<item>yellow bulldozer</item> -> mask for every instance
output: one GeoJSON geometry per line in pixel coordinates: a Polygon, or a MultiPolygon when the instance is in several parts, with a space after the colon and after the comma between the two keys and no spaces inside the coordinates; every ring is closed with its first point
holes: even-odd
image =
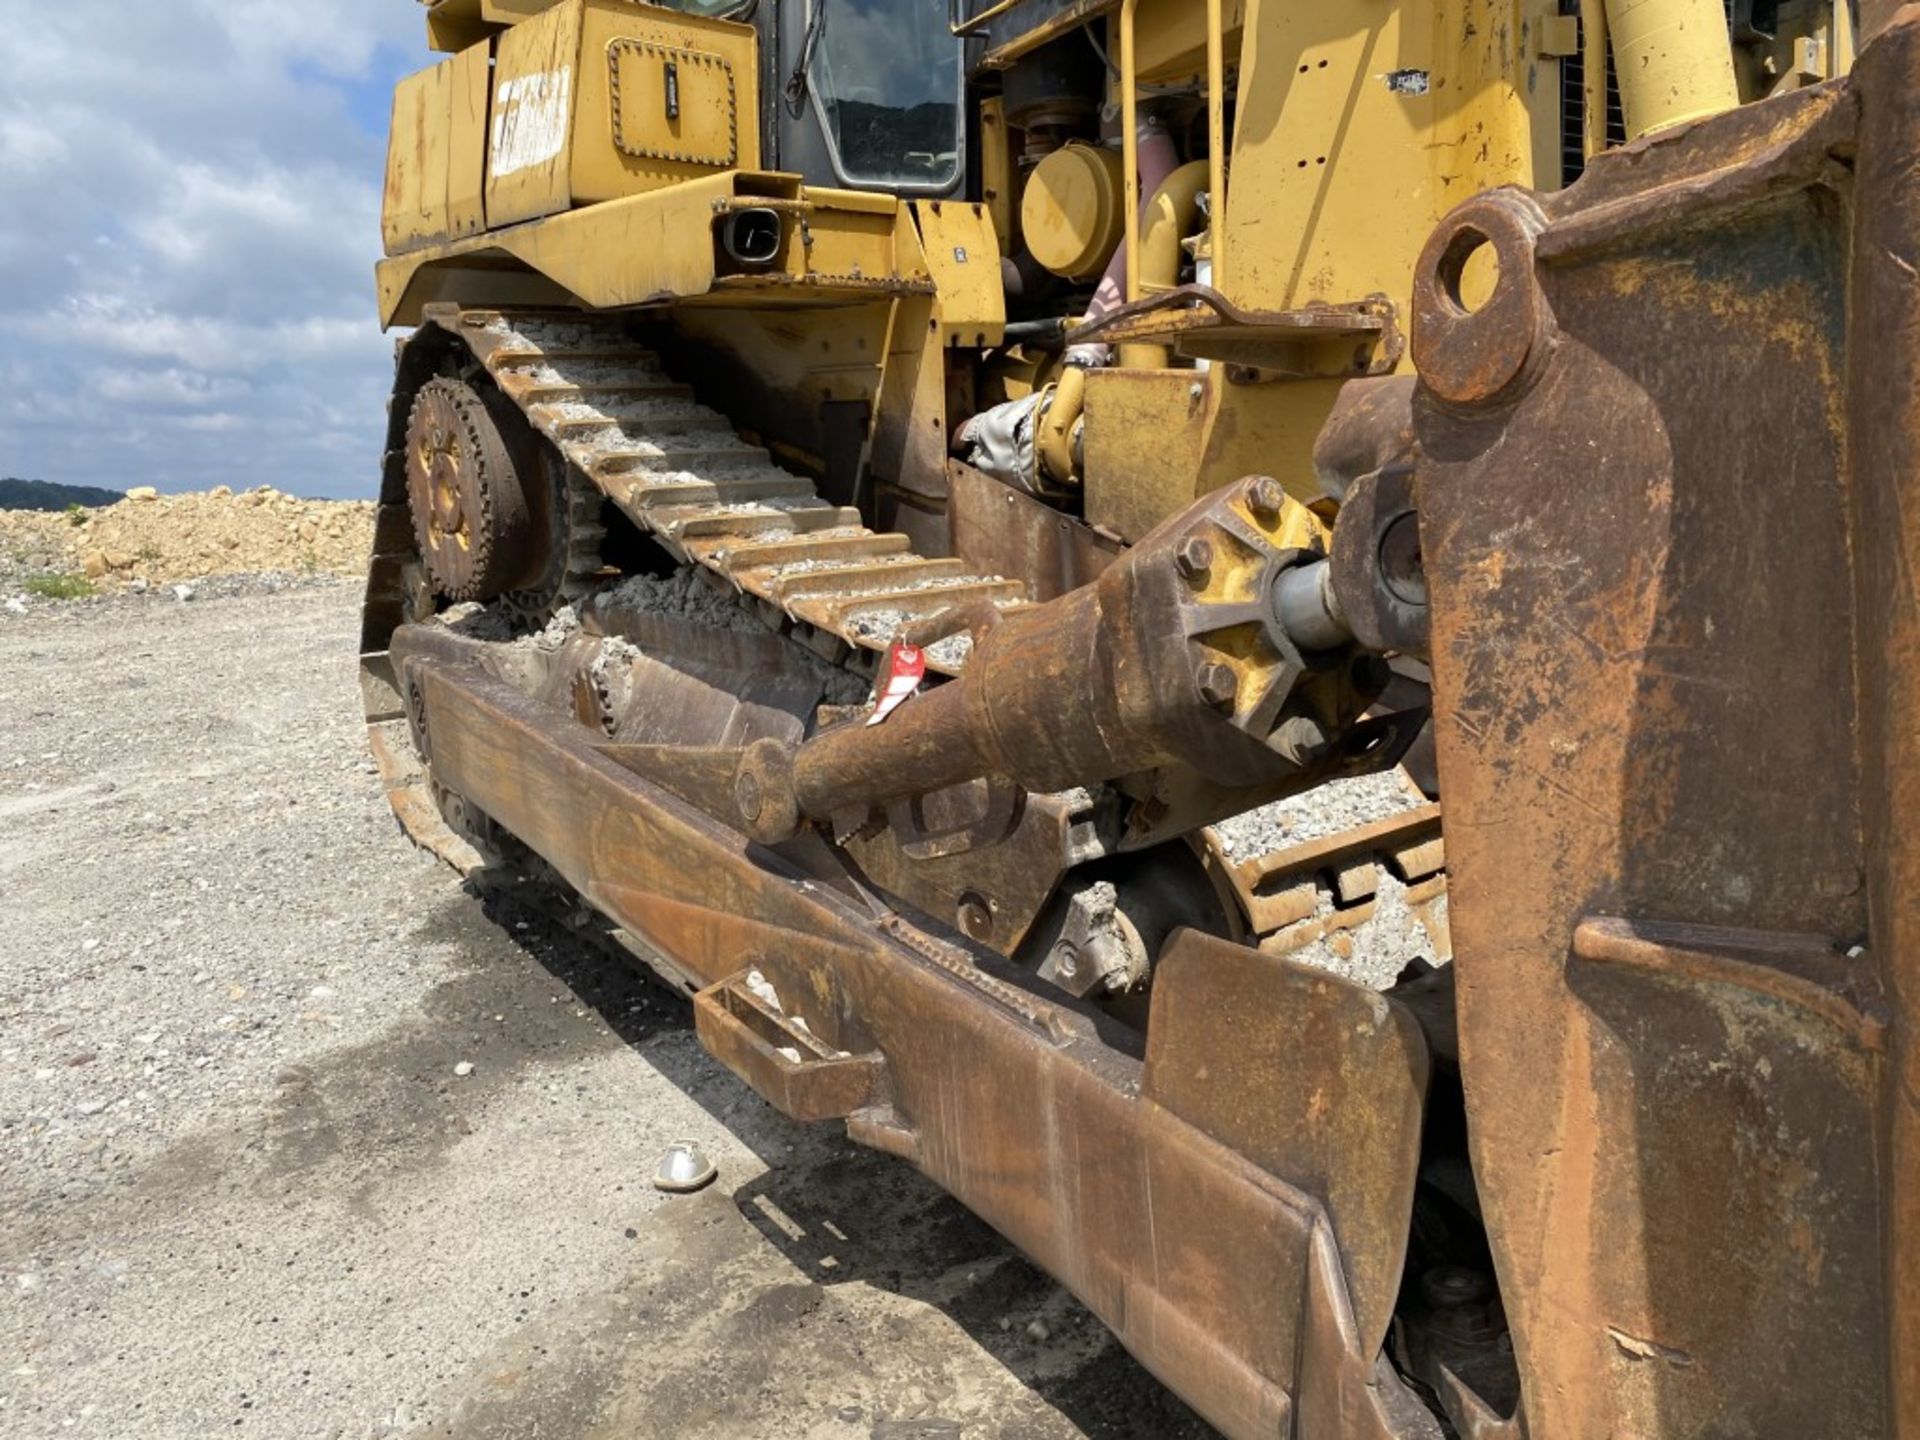
{"type": "Polygon", "coordinates": [[[377,300],[399,340],[361,645],[366,721],[387,792],[408,834],[472,877],[515,877],[689,994],[702,1044],[777,1108],[917,1165],[1076,1293],[1143,1363],[1232,1440],[1280,1437],[1859,1437],[1920,1435],[1920,222],[1920,10],[1825,0],[427,0],[432,64],[395,92],[377,300]],[[1395,803],[1316,826],[1314,799],[1372,784],[1395,803]]]}

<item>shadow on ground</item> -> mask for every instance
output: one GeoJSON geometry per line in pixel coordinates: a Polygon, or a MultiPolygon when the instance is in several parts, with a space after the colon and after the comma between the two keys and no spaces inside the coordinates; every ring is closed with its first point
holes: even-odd
{"type": "Polygon", "coordinates": [[[1088,1311],[958,1202],[902,1162],[854,1145],[837,1125],[801,1126],[780,1115],[696,1046],[690,1004],[616,947],[597,944],[507,895],[486,893],[453,924],[490,923],[760,1158],[768,1168],[743,1183],[664,1201],[641,1236],[634,1282],[614,1294],[559,1366],[549,1356],[497,1357],[514,1382],[500,1396],[471,1398],[433,1434],[487,1440],[522,1434],[530,1388],[537,1395],[542,1437],[672,1434],[677,1437],[758,1437],[769,1413],[786,1413],[785,1435],[910,1440],[1053,1440],[1076,1436],[1203,1440],[1216,1434],[1132,1359],[1088,1311]],[[912,1305],[875,1318],[861,1296],[876,1290],[927,1307],[928,1319],[911,1319],[912,1305]],[[882,1359],[892,1378],[880,1394],[868,1380],[882,1359]],[[645,1336],[681,1335],[688,1343],[662,1350],[645,1336]],[[973,1372],[997,1366],[1004,1373],[985,1384],[973,1372]],[[519,1368],[523,1362],[551,1372],[537,1379],[519,1368]],[[877,1330],[887,1354],[869,1355],[877,1330]],[[573,1428],[549,1428],[571,1414],[573,1428]]]}

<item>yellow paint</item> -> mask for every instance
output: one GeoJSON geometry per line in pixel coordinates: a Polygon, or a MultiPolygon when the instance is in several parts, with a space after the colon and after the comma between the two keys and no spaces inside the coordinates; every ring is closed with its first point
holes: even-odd
{"type": "Polygon", "coordinates": [[[434,0],[427,10],[426,23],[428,46],[433,50],[450,53],[466,49],[487,38],[490,32],[479,13],[479,0],[434,0]]]}
{"type": "Polygon", "coordinates": [[[829,443],[823,419],[828,404],[877,400],[892,303],[883,299],[866,303],[807,309],[725,309],[684,306],[670,312],[674,334],[692,345],[692,352],[722,359],[704,378],[762,439],[819,457],[829,443]]]}
{"type": "Polygon", "coordinates": [[[1000,266],[1000,250],[991,216],[984,205],[960,201],[917,202],[911,207],[919,228],[923,264],[935,285],[938,298],[936,313],[943,345],[979,348],[1000,344],[1005,329],[1005,295],[1000,266]]]}
{"type": "Polygon", "coordinates": [[[1825,47],[1829,78],[1836,78],[1850,73],[1856,54],[1857,38],[1850,5],[1841,0],[1830,7],[1828,32],[1829,44],[1825,47]]]}
{"type": "MultiPolygon", "coordinates": [[[[1225,115],[1228,102],[1223,36],[1224,0],[1206,0],[1207,40],[1207,77],[1206,104],[1208,147],[1208,193],[1217,204],[1210,214],[1206,245],[1213,287],[1225,291],[1228,258],[1216,242],[1217,216],[1226,203],[1226,174],[1228,151],[1225,115]]],[[[1141,252],[1135,247],[1129,254],[1137,255],[1141,252]]]]}
{"type": "Polygon", "coordinates": [[[1529,23],[1533,31],[1536,53],[1544,57],[1564,58],[1580,54],[1580,17],[1576,14],[1560,14],[1557,0],[1536,0],[1529,14],[1529,23]]]}
{"type": "Polygon", "coordinates": [[[386,253],[394,254],[445,239],[450,232],[447,202],[449,166],[448,152],[450,101],[455,60],[447,60],[399,81],[394,94],[382,213],[382,234],[386,253]]]}
{"type": "Polygon", "coordinates": [[[609,63],[617,91],[609,97],[616,149],[623,155],[640,159],[664,159],[728,169],[737,164],[739,116],[732,62],[713,49],[617,38],[608,46],[609,63]]]}
{"type": "MultiPolygon", "coordinates": [[[[1138,88],[1137,23],[1140,0],[1122,0],[1118,20],[1120,115],[1124,193],[1123,242],[1130,256],[1139,252],[1139,211],[1140,203],[1138,167],[1138,88]]],[[[1138,298],[1137,273],[1130,265],[1126,272],[1125,298],[1130,302],[1138,298]]]]}
{"type": "Polygon", "coordinates": [[[1557,62],[1541,57],[1529,31],[1530,0],[1442,0],[1430,7],[1250,0],[1228,195],[1220,232],[1226,294],[1248,308],[1285,309],[1386,295],[1406,314],[1415,258],[1437,221],[1456,204],[1494,185],[1534,183],[1538,160],[1554,146],[1536,147],[1535,125],[1557,141],[1557,62]]]}
{"type": "Polygon", "coordinates": [[[757,169],[759,162],[757,46],[751,26],[614,0],[566,0],[506,30],[498,41],[490,135],[487,215],[496,226],[651,190],[726,169],[757,169]],[[674,73],[678,114],[668,115],[668,65],[674,73]]]}
{"type": "Polygon", "coordinates": [[[1058,484],[1076,483],[1081,479],[1076,462],[1076,440],[1080,434],[1084,410],[1087,369],[1079,366],[1065,366],[1043,410],[1035,434],[1035,446],[1040,468],[1058,484]]]}
{"type": "Polygon", "coordinates": [[[563,211],[571,206],[570,169],[575,92],[580,82],[579,24],[582,6],[558,7],[506,33],[498,42],[490,126],[486,210],[494,227],[563,211]]]}
{"type": "Polygon", "coordinates": [[[1332,380],[1242,386],[1221,383],[1220,373],[1188,370],[1129,371],[1116,369],[1091,371],[1086,378],[1086,417],[1083,438],[1086,518],[1133,543],[1160,521],[1201,494],[1250,474],[1273,474],[1294,497],[1308,503],[1321,499],[1311,461],[1313,443],[1342,381],[1332,380]]]}
{"type": "MultiPolygon", "coordinates": [[[[1198,196],[1209,181],[1209,167],[1205,161],[1193,161],[1175,170],[1150,198],[1142,229],[1139,287],[1143,296],[1169,291],[1177,280],[1182,257],[1181,243],[1198,225],[1198,196]]],[[[1165,345],[1123,344],[1118,347],[1118,364],[1128,368],[1166,368],[1170,358],[1165,345]]]]}
{"type": "Polygon", "coordinates": [[[993,221],[1001,254],[1012,255],[1018,236],[1017,224],[1019,195],[1011,139],[1005,119],[1003,99],[995,95],[980,101],[979,156],[983,200],[993,221]]]}
{"type": "Polygon", "coordinates": [[[1605,0],[1579,0],[1583,37],[1582,77],[1583,155],[1589,159],[1604,150],[1607,144],[1606,85],[1609,51],[1605,0]]]}
{"type": "Polygon", "coordinates": [[[449,89],[449,170],[447,188],[448,232],[453,237],[470,235],[485,229],[484,195],[486,147],[489,112],[491,44],[484,40],[460,52],[452,61],[449,89]]]}
{"type": "Polygon", "coordinates": [[[551,9],[560,0],[478,0],[478,11],[482,20],[491,25],[506,27],[551,9]]]}
{"type": "Polygon", "coordinates": [[[429,47],[440,51],[457,52],[496,35],[502,30],[550,9],[559,0],[428,0],[426,23],[429,47]]]}
{"type": "MultiPolygon", "coordinates": [[[[1192,5],[1191,0],[1141,0],[1136,21],[1136,61],[1138,78],[1148,83],[1160,84],[1198,78],[1205,74],[1207,33],[1205,7],[1192,5]]],[[[1238,59],[1248,0],[1226,0],[1223,7],[1224,51],[1230,64],[1238,59]]]]}
{"type": "Polygon", "coordinates": [[[422,305],[443,298],[474,304],[578,303],[603,309],[675,298],[740,305],[838,304],[874,299],[892,289],[931,290],[930,276],[909,213],[894,197],[804,188],[793,176],[727,172],[391,256],[376,266],[382,325],[417,323],[422,305]],[[790,244],[782,263],[752,275],[721,275],[716,268],[712,226],[725,208],[769,204],[805,218],[812,245],[790,244]]]}
{"type": "Polygon", "coordinates": [[[1028,177],[1021,204],[1021,232],[1032,255],[1048,270],[1071,279],[1087,280],[1100,274],[1121,238],[1124,187],[1121,155],[1108,148],[1073,142],[1045,156],[1028,177]]]}
{"type": "MultiPolygon", "coordinates": [[[[1215,287],[1249,311],[1278,311],[1386,297],[1407,322],[1415,260],[1437,222],[1458,203],[1499,184],[1554,184],[1558,173],[1558,51],[1567,45],[1566,27],[1537,0],[1438,0],[1430,6],[1355,5],[1345,0],[1229,0],[1170,7],[1162,0],[1124,0],[1115,24],[1118,51],[1141,72],[1177,53],[1188,68],[1212,59],[1216,75],[1237,53],[1236,118],[1230,145],[1216,148],[1210,253],[1215,287]],[[1210,8],[1221,17],[1211,45],[1204,16],[1210,8]]],[[[1084,437],[1088,517],[1134,539],[1196,494],[1256,471],[1273,474],[1303,499],[1315,499],[1311,445],[1339,384],[1333,379],[1230,385],[1219,368],[1209,372],[1147,370],[1090,377],[1084,437]]],[[[1151,293],[1149,218],[1136,245],[1144,260],[1128,293],[1151,293]]],[[[1493,278],[1477,261],[1465,279],[1469,300],[1490,290],[1493,278]]],[[[1164,350],[1129,346],[1121,359],[1135,366],[1159,362],[1164,350]]],[[[1139,101],[1122,57],[1122,126],[1139,101]]]]}
{"type": "Polygon", "coordinates": [[[1633,138],[1733,108],[1739,101],[1728,30],[1721,0],[1606,0],[1607,18],[1628,137],[1633,138]]]}
{"type": "Polygon", "coordinates": [[[884,522],[913,535],[917,554],[938,555],[948,553],[945,522],[947,409],[945,357],[934,314],[934,298],[915,296],[898,300],[890,327],[869,455],[872,475],[886,490],[901,492],[883,505],[884,522]]]}

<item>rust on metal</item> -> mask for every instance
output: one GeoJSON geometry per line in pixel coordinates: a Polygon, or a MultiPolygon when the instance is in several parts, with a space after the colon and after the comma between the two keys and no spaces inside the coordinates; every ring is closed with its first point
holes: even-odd
{"type": "Polygon", "coordinates": [[[1255,507],[1249,496],[1265,493],[1258,478],[1194,502],[1106,568],[1095,582],[1039,606],[1004,615],[981,639],[962,679],[927,693],[877,726],[843,725],[828,729],[784,757],[765,747],[743,760],[757,795],[789,790],[793,800],[748,823],[763,841],[785,839],[801,817],[827,818],[847,808],[891,804],[982,777],[1002,777],[1031,792],[1055,792],[1177,763],[1225,786],[1309,785],[1341,772],[1390,764],[1418,725],[1385,734],[1353,726],[1379,693],[1375,672],[1364,666],[1316,668],[1290,633],[1273,598],[1287,570],[1317,557],[1289,541],[1319,538],[1299,503],[1255,507]],[[1321,732],[1349,737],[1305,753],[1287,744],[1289,717],[1301,717],[1321,732]]]}
{"type": "MultiPolygon", "coordinates": [[[[362,690],[381,777],[408,832],[470,874],[512,858],[559,880],[689,994],[702,1042],[778,1108],[912,1161],[1058,1278],[1231,1440],[1906,1435],[1920,1425],[1920,842],[1907,818],[1920,810],[1920,506],[1920,10],[1909,8],[1864,52],[1853,75],[1599,154],[1565,192],[1490,191],[1447,216],[1420,257],[1412,294],[1414,379],[1378,376],[1348,390],[1314,453],[1337,523],[1254,474],[1190,503],[1128,550],[962,466],[945,467],[957,556],[872,528],[695,402],[615,316],[440,308],[404,348],[364,624],[362,690]],[[1390,765],[1428,716],[1417,664],[1388,706],[1386,655],[1428,661],[1446,819],[1434,808],[1231,864],[1201,827],[1313,783],[1390,765]],[[1391,875],[1446,952],[1379,995],[1288,957],[1378,910],[1391,875]],[[623,602],[599,562],[610,506],[693,583],[770,628],[721,634],[623,602]],[[532,532],[471,524],[505,470],[441,376],[495,386],[544,459],[518,473],[532,532]],[[875,726],[841,688],[899,636],[929,647],[933,683],[875,726]],[[580,628],[500,643],[441,603],[511,583],[502,612],[541,623],[571,602],[580,628]],[[483,532],[515,557],[508,576],[461,543],[483,532]]],[[[1348,374],[1393,368],[1398,340],[1387,304],[1259,314],[1191,286],[1126,309],[1073,338],[1151,338],[1255,370],[1348,374]]],[[[926,288],[905,278],[835,285],[850,299],[926,288]]],[[[790,294],[740,278],[741,304],[790,294]]]]}
{"type": "MultiPolygon", "coordinates": [[[[427,714],[428,763],[435,777],[545,857],[572,886],[650,949],[671,956],[700,985],[732,988],[745,955],[779,995],[788,1032],[796,1015],[832,1055],[772,1062],[761,1048],[748,1066],[770,1093],[826,1110],[863,1100],[850,1132],[910,1157],[1078,1294],[1141,1359],[1234,1440],[1271,1436],[1321,1416],[1327,1433],[1438,1440],[1439,1430],[1367,1337],[1377,1325],[1383,1271],[1374,1258],[1362,1261],[1363,1309],[1341,1259],[1338,1216],[1359,1236],[1399,1205],[1418,1130],[1416,1040],[1389,1009],[1260,956],[1231,976],[1198,958],[1171,971],[1155,997],[1184,1018],[1155,1042],[1145,1065],[1107,1043],[1088,1011],[1032,993],[1034,982],[979,946],[941,937],[807,876],[598,752],[586,727],[554,726],[548,709],[470,662],[427,647],[403,662],[427,714]],[[1349,1080],[1386,1089],[1378,1114],[1361,1104],[1331,1108],[1280,1137],[1260,1121],[1266,1092],[1210,1061],[1228,1041],[1208,1024],[1229,1024],[1232,1044],[1259,1045],[1261,1086],[1282,1082],[1305,1095],[1335,1084],[1344,1054],[1287,1037],[1341,1031],[1359,1003],[1378,1044],[1398,1047],[1403,1060],[1349,1080]],[[1350,1157],[1336,1212],[1325,1198],[1269,1172],[1234,1143],[1350,1157]],[[872,1092],[861,1092],[840,1053],[886,1057],[872,1092]],[[1357,1155],[1342,1138],[1357,1124],[1392,1128],[1357,1155]],[[1232,982],[1245,1003],[1230,1017],[1210,1003],[1214,988],[1232,982]],[[1230,1132],[1224,1140],[1185,1116],[1213,1117],[1230,1132]],[[789,1072],[823,1064],[817,1090],[789,1072]]],[[[745,1042],[737,1031],[721,1039],[725,1054],[745,1042]]],[[[778,1057],[771,1026],[755,1033],[778,1057]]]]}
{"type": "Polygon", "coordinates": [[[1452,958],[1441,904],[1448,890],[1440,805],[1431,804],[1326,837],[1234,861],[1210,847],[1207,859],[1228,885],[1262,948],[1281,954],[1342,930],[1357,928],[1374,918],[1378,869],[1384,868],[1405,887],[1405,903],[1435,941],[1437,961],[1452,958]]]}
{"type": "Polygon", "coordinates": [[[755,987],[756,972],[741,971],[700,991],[694,998],[695,1029],[702,1046],[738,1074],[781,1112],[799,1121],[845,1119],[873,1104],[881,1089],[883,1060],[877,1053],[854,1055],[831,1047],[755,990],[773,994],[763,981],[755,987]]]}
{"type": "Polygon", "coordinates": [[[956,460],[948,460],[949,514],[954,550],[972,566],[989,573],[1026,576],[1034,600],[1045,602],[1091,581],[1111,563],[1122,547],[1078,520],[956,460]]]}
{"type": "Polygon", "coordinates": [[[1920,1233],[1915,1226],[1916,855],[1909,832],[1919,769],[1912,482],[1919,469],[1920,296],[1913,245],[1920,228],[1920,13],[1911,8],[1864,55],[1851,80],[1756,105],[1595,158],[1580,182],[1559,195],[1489,194],[1455,211],[1425,250],[1415,288],[1420,534],[1431,599],[1435,715],[1446,806],[1459,1043],[1476,1178],[1518,1362],[1529,1435],[1904,1435],[1920,1415],[1920,1233]],[[1469,313],[1455,293],[1464,248],[1493,245],[1500,275],[1490,300],[1469,313]]]}
{"type": "Polygon", "coordinates": [[[1382,298],[1280,311],[1250,310],[1237,305],[1207,284],[1189,283],[1121,305],[1067,333],[1067,343],[1172,342],[1186,355],[1290,375],[1388,375],[1401,361],[1406,347],[1392,305],[1382,298]]]}

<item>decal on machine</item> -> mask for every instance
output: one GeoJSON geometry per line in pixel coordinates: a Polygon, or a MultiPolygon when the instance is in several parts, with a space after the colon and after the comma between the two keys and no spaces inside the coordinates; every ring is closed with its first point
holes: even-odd
{"type": "Polygon", "coordinates": [[[871,726],[880,723],[919,689],[926,672],[925,654],[923,648],[896,641],[888,652],[882,668],[882,677],[876,688],[876,708],[865,724],[871,726]]]}
{"type": "Polygon", "coordinates": [[[570,111],[571,67],[532,73],[503,80],[496,88],[491,130],[490,173],[497,178],[547,162],[559,154],[566,144],[570,111]]]}

